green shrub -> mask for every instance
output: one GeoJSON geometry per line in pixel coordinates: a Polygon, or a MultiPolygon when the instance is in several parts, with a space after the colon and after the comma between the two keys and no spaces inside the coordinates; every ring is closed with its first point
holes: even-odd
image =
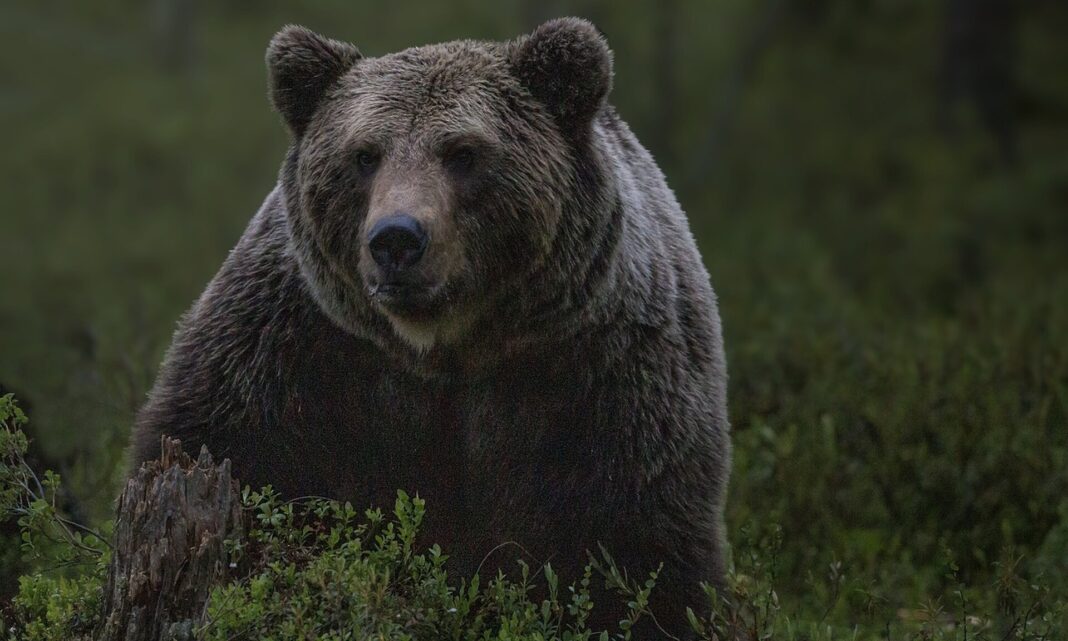
{"type": "MultiPolygon", "coordinates": [[[[285,502],[269,488],[256,492],[246,488],[242,494],[248,525],[246,537],[226,542],[232,569],[228,582],[214,589],[207,605],[207,623],[195,633],[198,639],[405,639],[606,641],[630,639],[633,624],[656,615],[647,606],[657,578],[655,573],[641,581],[628,578],[604,549],[592,556],[582,577],[558,577],[550,565],[533,570],[522,563],[512,576],[450,578],[446,571],[447,554],[437,546],[419,547],[417,537],[426,507],[421,499],[400,492],[390,517],[375,509],[360,513],[349,504],[319,499],[285,502]],[[591,630],[586,622],[599,605],[590,596],[596,581],[605,583],[611,597],[628,603],[628,615],[611,630],[591,630]]],[[[1020,557],[1005,557],[995,562],[996,581],[987,585],[966,585],[951,551],[943,547],[942,573],[948,588],[905,608],[896,607],[887,589],[868,573],[850,577],[850,569],[839,560],[807,575],[805,596],[780,597],[778,587],[783,581],[784,529],[766,525],[741,528],[725,595],[706,588],[708,602],[688,611],[688,623],[700,639],[808,640],[909,638],[936,641],[1052,641],[1065,635],[1066,598],[1040,579],[1023,580],[1020,557]]],[[[27,421],[9,394],[0,398],[0,504],[5,518],[18,518],[23,553],[37,564],[35,573],[20,578],[18,595],[4,608],[1,622],[9,640],[46,641],[88,638],[101,619],[101,597],[108,558],[106,538],[71,522],[54,507],[60,479],[47,471],[41,482],[25,462],[26,437],[18,428],[27,421]]]]}
{"type": "MultiPolygon", "coordinates": [[[[585,628],[584,622],[593,606],[589,598],[590,572],[576,585],[563,589],[549,565],[539,571],[549,588],[549,598],[538,604],[528,594],[535,579],[524,565],[516,581],[499,574],[484,584],[476,577],[452,586],[443,567],[447,557],[437,545],[421,551],[413,546],[425,510],[423,500],[400,493],[390,520],[376,509],[361,515],[348,504],[317,500],[297,505],[281,502],[269,489],[261,493],[245,493],[246,505],[254,517],[248,541],[234,547],[235,556],[254,568],[244,578],[214,591],[208,608],[210,623],[202,632],[205,638],[222,640],[242,636],[270,639],[481,639],[587,639],[600,637],[585,628]]],[[[636,603],[634,620],[643,615],[636,603]]]]}
{"type": "Polygon", "coordinates": [[[0,611],[0,621],[10,638],[28,641],[58,641],[76,638],[89,633],[101,616],[101,590],[109,556],[105,539],[100,535],[66,518],[57,507],[61,489],[59,476],[47,470],[41,478],[24,460],[29,443],[20,428],[29,421],[10,394],[0,396],[0,522],[17,520],[20,537],[17,545],[10,545],[33,563],[36,573],[19,578],[19,590],[15,598],[0,611]]]}

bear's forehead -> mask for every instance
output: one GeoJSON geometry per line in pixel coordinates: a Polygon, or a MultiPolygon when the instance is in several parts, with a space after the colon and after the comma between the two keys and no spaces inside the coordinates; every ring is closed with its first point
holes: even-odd
{"type": "Polygon", "coordinates": [[[503,52],[497,43],[456,42],[410,49],[380,57],[361,60],[345,80],[343,90],[338,94],[337,115],[343,119],[354,134],[393,131],[400,127],[409,130],[419,127],[465,130],[487,128],[501,116],[502,95],[513,88],[515,81],[508,68],[503,52]]]}
{"type": "Polygon", "coordinates": [[[450,96],[473,94],[495,94],[513,82],[499,44],[459,41],[451,43],[412,48],[393,54],[363,60],[356,66],[347,83],[354,92],[365,97],[379,96],[396,100],[405,98],[446,100],[450,96]]]}

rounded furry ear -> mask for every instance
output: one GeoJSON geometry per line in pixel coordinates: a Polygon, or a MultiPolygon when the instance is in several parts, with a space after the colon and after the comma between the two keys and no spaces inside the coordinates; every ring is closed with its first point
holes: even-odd
{"type": "Polygon", "coordinates": [[[579,18],[558,18],[542,24],[530,34],[518,40],[512,53],[513,70],[530,92],[552,112],[563,130],[576,133],[589,124],[603,105],[612,83],[612,54],[604,38],[591,22],[579,18]]]}
{"type": "Polygon", "coordinates": [[[302,134],[314,114],[327,90],[363,56],[354,45],[323,37],[301,26],[287,25],[272,38],[266,53],[270,95],[273,106],[296,136],[302,134]]]}

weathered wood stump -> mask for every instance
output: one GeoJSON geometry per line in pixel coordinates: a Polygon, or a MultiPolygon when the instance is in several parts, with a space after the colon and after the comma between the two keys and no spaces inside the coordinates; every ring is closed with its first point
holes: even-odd
{"type": "Polygon", "coordinates": [[[239,484],[231,477],[231,465],[228,459],[216,465],[205,447],[195,461],[182,451],[180,441],[163,436],[161,460],[144,463],[136,474],[128,480],[118,502],[113,551],[105,593],[104,619],[98,638],[102,641],[177,641],[194,639],[197,628],[203,625],[206,612],[205,604],[211,588],[225,578],[229,564],[223,540],[240,536],[243,530],[239,484]]]}

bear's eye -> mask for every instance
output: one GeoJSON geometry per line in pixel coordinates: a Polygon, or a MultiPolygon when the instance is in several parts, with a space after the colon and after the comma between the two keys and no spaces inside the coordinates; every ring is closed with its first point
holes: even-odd
{"type": "Polygon", "coordinates": [[[448,151],[444,157],[444,162],[446,166],[455,171],[464,172],[471,170],[475,164],[477,157],[475,149],[468,146],[460,146],[448,151]]]}
{"type": "Polygon", "coordinates": [[[361,150],[355,153],[355,164],[358,172],[364,176],[369,176],[374,173],[380,161],[380,157],[376,152],[369,150],[361,150]]]}

